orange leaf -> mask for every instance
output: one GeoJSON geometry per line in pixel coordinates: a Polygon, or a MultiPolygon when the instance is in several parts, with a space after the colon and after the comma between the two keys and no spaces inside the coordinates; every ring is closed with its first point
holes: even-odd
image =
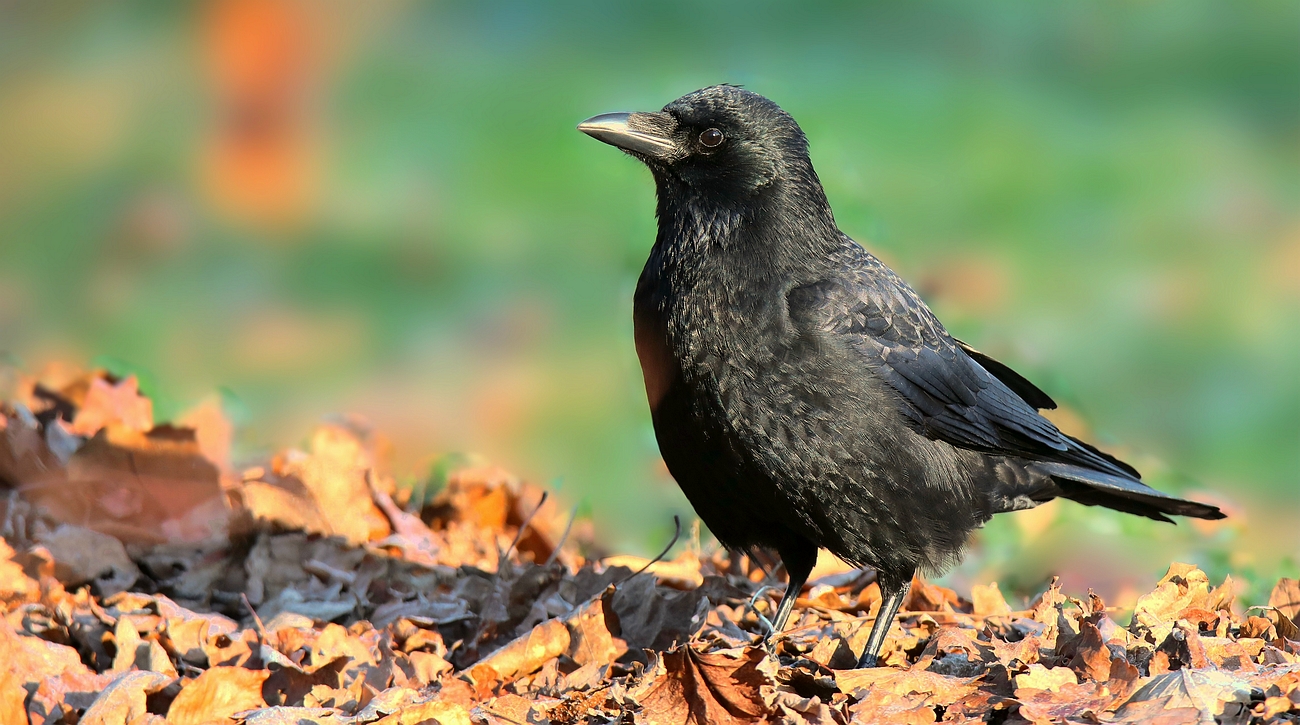
{"type": "Polygon", "coordinates": [[[1275,608],[1294,621],[1300,616],[1300,580],[1284,578],[1278,581],[1270,594],[1269,605],[1275,608]]]}
{"type": "Polygon", "coordinates": [[[114,425],[143,433],[153,428],[152,401],[140,395],[138,389],[138,382],[135,376],[130,376],[115,385],[102,378],[96,377],[91,382],[83,404],[77,412],[70,432],[89,437],[94,436],[100,429],[114,425]]]}
{"type": "Polygon", "coordinates": [[[269,670],[252,670],[239,667],[216,666],[207,670],[183,688],[173,701],[167,713],[168,721],[174,725],[197,725],[214,721],[229,720],[231,715],[246,710],[265,707],[266,703],[262,696],[262,685],[270,674],[269,670]]]}
{"type": "Polygon", "coordinates": [[[680,647],[660,656],[664,671],[638,699],[643,707],[642,715],[647,722],[668,725],[707,725],[713,723],[750,723],[764,720],[767,711],[760,694],[760,688],[770,680],[757,667],[766,655],[758,648],[749,648],[701,654],[688,647],[680,647]]]}

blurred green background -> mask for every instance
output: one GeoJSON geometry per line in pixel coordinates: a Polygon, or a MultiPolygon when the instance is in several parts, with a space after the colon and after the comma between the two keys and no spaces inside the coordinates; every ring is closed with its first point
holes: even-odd
{"type": "Polygon", "coordinates": [[[914,283],[956,335],[1020,369],[1068,408],[1057,420],[1136,462],[1156,485],[1223,503],[1234,517],[1223,525],[1172,527],[1069,504],[998,518],[974,543],[953,584],[997,576],[1010,590],[1031,590],[1056,571],[1071,585],[1125,598],[1178,557],[1258,583],[1295,570],[1300,547],[1300,112],[1300,5],[1293,2],[686,3],[217,0],[207,3],[0,2],[0,349],[31,373],[57,358],[139,373],[166,418],[220,387],[239,424],[243,457],[301,441],[312,423],[330,412],[361,413],[392,440],[397,470],[418,478],[438,453],[470,450],[556,488],[591,516],[608,547],[647,554],[667,540],[672,513],[690,513],[657,456],[632,342],[631,291],[654,236],[652,181],[640,164],[574,131],[575,122],[602,111],[654,109],[692,89],[719,82],[741,83],[778,101],[802,123],[840,224],[914,283]]]}

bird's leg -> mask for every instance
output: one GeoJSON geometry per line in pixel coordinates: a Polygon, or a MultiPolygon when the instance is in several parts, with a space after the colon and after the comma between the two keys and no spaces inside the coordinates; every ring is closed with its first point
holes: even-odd
{"type": "Polygon", "coordinates": [[[857,668],[867,668],[877,666],[877,659],[887,634],[904,599],[910,590],[910,582],[901,587],[884,594],[883,598],[865,648],[857,664],[857,668]]]}
{"type": "Polygon", "coordinates": [[[768,638],[768,645],[784,630],[796,601],[816,561],[818,548],[805,540],[801,539],[778,549],[788,577],[787,587],[772,621],[773,632],[768,638]]]}
{"type": "Polygon", "coordinates": [[[788,576],[788,584],[779,605],[775,616],[772,621],[774,634],[778,634],[784,630],[796,600],[806,582],[811,568],[796,572],[787,566],[788,576]]]}

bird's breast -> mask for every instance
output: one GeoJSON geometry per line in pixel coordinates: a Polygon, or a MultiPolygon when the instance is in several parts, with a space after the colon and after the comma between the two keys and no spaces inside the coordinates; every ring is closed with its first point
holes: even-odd
{"type": "Polygon", "coordinates": [[[670,347],[667,335],[667,326],[661,314],[656,310],[645,306],[637,305],[634,309],[634,336],[636,349],[642,370],[647,397],[652,414],[656,412],[660,402],[676,382],[680,374],[679,365],[670,347]]]}

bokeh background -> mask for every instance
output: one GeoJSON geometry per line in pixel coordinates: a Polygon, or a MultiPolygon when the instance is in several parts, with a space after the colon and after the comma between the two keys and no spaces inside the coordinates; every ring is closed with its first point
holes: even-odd
{"type": "Polygon", "coordinates": [[[391,0],[216,0],[204,3],[0,2],[0,346],[12,371],[64,360],[139,375],[164,419],[220,389],[246,459],[299,440],[328,413],[361,413],[392,440],[393,467],[413,482],[471,451],[551,486],[592,519],[608,548],[648,554],[670,537],[672,513],[691,514],[658,458],[631,340],[631,292],[654,235],[652,181],[636,162],[575,132],[576,121],[603,111],[655,109],[685,92],[716,82],[741,83],[778,101],[802,123],[840,225],[914,282],[955,334],[1021,370],[1065,405],[1057,420],[1137,463],[1156,485],[1223,504],[1233,516],[1223,525],[1164,525],[1066,503],[999,518],[978,536],[952,584],[997,577],[1009,591],[1032,592],[1050,572],[1122,600],[1177,557],[1244,580],[1244,588],[1298,570],[1300,522],[1300,6],[1293,2],[809,3],[404,2],[391,0]]]}

